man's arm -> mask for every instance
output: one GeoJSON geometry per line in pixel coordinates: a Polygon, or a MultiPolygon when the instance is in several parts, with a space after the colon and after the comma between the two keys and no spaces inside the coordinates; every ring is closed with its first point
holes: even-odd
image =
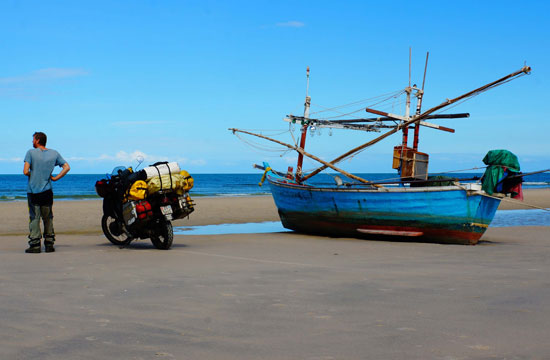
{"type": "Polygon", "coordinates": [[[25,161],[24,164],[23,174],[27,176],[30,176],[30,163],[29,163],[25,161]]]}
{"type": "Polygon", "coordinates": [[[54,181],[56,181],[62,178],[63,177],[69,172],[70,168],[69,164],[68,163],[64,163],[62,166],[62,170],[61,171],[58,175],[54,176],[51,176],[51,180],[54,181]]]}

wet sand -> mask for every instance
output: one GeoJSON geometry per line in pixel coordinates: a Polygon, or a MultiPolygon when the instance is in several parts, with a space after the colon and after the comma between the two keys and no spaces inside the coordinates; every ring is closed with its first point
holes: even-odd
{"type": "MultiPolygon", "coordinates": [[[[252,196],[250,197],[195,197],[196,209],[189,218],[175,221],[174,226],[180,226],[187,225],[192,226],[231,223],[240,223],[270,221],[278,221],[279,217],[271,196],[252,196]]],[[[56,201],[53,206],[55,229],[57,234],[101,234],[100,220],[102,213],[102,205],[101,200],[82,200],[80,201],[56,201]]],[[[27,204],[23,201],[17,202],[0,202],[0,212],[3,218],[0,224],[0,236],[7,235],[17,235],[26,236],[28,232],[28,221],[27,204]]],[[[535,189],[525,190],[523,202],[508,198],[504,199],[499,206],[499,210],[521,209],[532,209],[524,204],[550,208],[550,188],[548,189],[535,189]]]]}
{"type": "MultiPolygon", "coordinates": [[[[550,351],[547,335],[550,330],[550,227],[489,228],[478,246],[466,246],[328,238],[290,233],[176,236],[171,251],[155,250],[148,240],[141,240],[124,249],[111,245],[100,232],[101,203],[97,201],[65,201],[54,204],[57,244],[55,253],[25,254],[27,218],[26,203],[0,203],[3,216],[0,232],[0,359],[389,359],[545,359],[550,351]]],[[[278,220],[277,213],[270,196],[243,198],[197,198],[197,211],[187,220],[179,220],[175,225],[197,225],[278,220]]],[[[549,207],[550,190],[526,193],[526,202],[549,207]]]]}

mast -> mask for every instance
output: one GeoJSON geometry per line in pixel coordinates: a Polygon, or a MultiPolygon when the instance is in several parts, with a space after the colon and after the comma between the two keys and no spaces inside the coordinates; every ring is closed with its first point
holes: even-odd
{"type": "MultiPolygon", "coordinates": [[[[411,81],[411,77],[412,55],[412,50],[409,46],[409,75],[408,86],[405,90],[406,94],[406,98],[405,121],[408,121],[410,118],[411,92],[412,94],[411,81]]],[[[401,157],[403,156],[403,153],[408,146],[408,133],[409,127],[405,126],[402,131],[403,133],[401,151],[401,157]]],[[[402,158],[401,158],[400,165],[398,170],[401,177],[402,172],[403,162],[402,158]]]]}
{"type": "MultiPolygon", "coordinates": [[[[525,66],[517,71],[462,95],[452,99],[447,99],[442,103],[418,115],[413,116],[412,118],[404,123],[399,127],[397,127],[383,134],[378,137],[359,146],[345,153],[331,161],[330,164],[334,164],[361,150],[371,146],[400,130],[402,128],[417,123],[426,118],[431,114],[441,109],[459,101],[473,96],[499,85],[507,80],[512,79],[519,75],[529,74],[531,70],[530,66],[525,66]]],[[[310,173],[301,180],[304,181],[319,173],[329,166],[324,165],[310,173]]],[[[365,109],[369,112],[381,114],[383,112],[375,112],[371,109],[365,109]]],[[[384,116],[388,116],[390,114],[385,113],[384,116]]]]}
{"type": "MultiPolygon", "coordinates": [[[[417,96],[418,99],[417,102],[416,114],[417,116],[421,114],[421,110],[422,102],[424,91],[425,81],[427,69],[428,62],[429,52],[427,52],[424,72],[423,79],[422,87],[420,91],[418,91],[417,96]]],[[[416,152],[418,149],[418,144],[419,136],[420,124],[416,122],[415,126],[413,148],[416,152]]]]}
{"type": "MultiPolygon", "coordinates": [[[[311,99],[308,95],[309,85],[309,65],[306,72],[307,73],[306,94],[304,106],[304,121],[302,122],[300,143],[300,147],[303,151],[305,145],[306,138],[308,126],[307,119],[309,118],[309,114],[311,99]]],[[[299,151],[298,157],[296,173],[296,181],[300,182],[302,175],[303,153],[299,151]]]]}

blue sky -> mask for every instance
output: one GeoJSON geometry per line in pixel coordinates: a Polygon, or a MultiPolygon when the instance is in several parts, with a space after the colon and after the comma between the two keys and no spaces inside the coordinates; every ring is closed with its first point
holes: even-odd
{"type": "MultiPolygon", "coordinates": [[[[261,150],[243,142],[226,129],[232,127],[257,130],[287,142],[293,142],[287,124],[281,120],[287,113],[302,114],[305,91],[305,68],[311,67],[310,92],[314,111],[399,90],[408,84],[408,51],[412,46],[413,82],[421,84],[426,52],[430,53],[423,108],[426,109],[521,68],[525,62],[533,68],[533,73],[473,98],[449,112],[471,112],[471,118],[437,121],[457,131],[453,134],[422,128],[419,150],[430,154],[430,171],[445,171],[478,167],[487,150],[504,148],[518,154],[524,171],[550,168],[550,154],[547,140],[550,129],[547,105],[549,101],[550,27],[546,18],[550,10],[549,2],[484,1],[443,2],[319,1],[150,1],[1,1],[0,6],[0,117],[3,131],[0,158],[0,173],[21,173],[24,154],[31,146],[32,132],[43,131],[48,135],[48,147],[56,149],[70,162],[73,173],[106,173],[116,165],[134,166],[136,155],[143,154],[146,163],[162,160],[176,161],[192,173],[225,173],[254,172],[251,165],[266,160],[280,170],[295,164],[296,154],[261,150]]],[[[377,134],[334,131],[331,137],[326,129],[307,140],[307,151],[328,160],[373,138],[377,134]]],[[[339,166],[353,172],[391,172],[391,148],[400,142],[400,136],[392,136],[339,166]]],[[[315,169],[316,163],[307,161],[303,168],[315,169]]]]}

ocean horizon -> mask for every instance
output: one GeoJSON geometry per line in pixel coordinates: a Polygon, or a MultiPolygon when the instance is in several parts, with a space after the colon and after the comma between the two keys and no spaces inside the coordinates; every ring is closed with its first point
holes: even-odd
{"type": "MultiPolygon", "coordinates": [[[[270,195],[270,188],[266,181],[262,187],[258,185],[262,177],[262,172],[252,173],[191,174],[194,179],[194,186],[190,192],[191,196],[199,197],[203,196],[216,197],[247,196],[270,195]]],[[[95,190],[95,182],[106,177],[106,174],[67,174],[64,178],[54,184],[54,197],[58,200],[75,200],[100,199],[95,190]]],[[[21,201],[26,200],[27,179],[24,175],[12,174],[0,175],[0,201],[21,201]]],[[[535,188],[550,188],[550,173],[540,173],[525,177],[524,189],[535,188]]],[[[371,181],[392,181],[397,179],[397,175],[393,173],[359,173],[355,174],[371,181]]],[[[311,178],[309,183],[317,185],[335,185],[334,176],[346,177],[337,174],[323,173],[311,178]]],[[[480,177],[483,173],[454,173],[445,175],[461,179],[480,177]]]]}

